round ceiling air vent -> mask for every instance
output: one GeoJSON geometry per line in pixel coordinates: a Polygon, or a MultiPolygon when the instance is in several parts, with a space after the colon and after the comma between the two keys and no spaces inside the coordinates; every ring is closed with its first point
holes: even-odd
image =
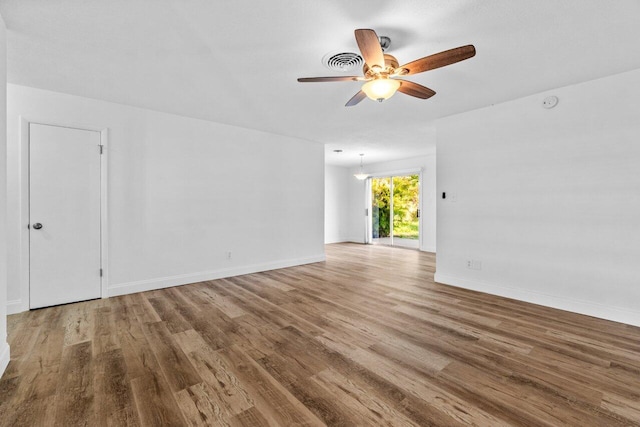
{"type": "Polygon", "coordinates": [[[325,67],[333,71],[345,72],[355,70],[360,70],[364,64],[363,58],[357,53],[340,51],[338,52],[330,52],[323,57],[322,62],[325,67]]]}

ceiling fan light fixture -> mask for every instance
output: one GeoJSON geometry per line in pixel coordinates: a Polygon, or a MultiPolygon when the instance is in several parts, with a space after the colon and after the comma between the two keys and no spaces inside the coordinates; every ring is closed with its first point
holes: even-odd
{"type": "Polygon", "coordinates": [[[368,98],[381,102],[393,96],[401,85],[400,81],[384,77],[379,77],[366,83],[362,87],[362,91],[366,94],[368,98]]]}
{"type": "Polygon", "coordinates": [[[398,91],[406,95],[421,99],[427,99],[437,94],[432,89],[408,80],[394,78],[417,74],[443,67],[471,58],[476,54],[475,46],[471,45],[462,46],[437,53],[400,65],[395,57],[384,52],[389,45],[390,41],[389,37],[378,37],[375,31],[371,29],[356,29],[354,33],[361,57],[364,62],[363,69],[364,76],[342,76],[298,78],[298,82],[327,82],[350,81],[366,81],[358,92],[346,103],[344,107],[351,107],[356,105],[367,98],[381,102],[389,98],[398,91]]]}

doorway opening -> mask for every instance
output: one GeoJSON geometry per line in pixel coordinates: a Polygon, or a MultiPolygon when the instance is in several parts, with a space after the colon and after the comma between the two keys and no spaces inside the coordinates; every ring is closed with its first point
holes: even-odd
{"type": "Polygon", "coordinates": [[[373,244],[389,245],[415,249],[420,249],[420,174],[409,174],[404,175],[375,177],[370,178],[371,196],[371,222],[369,241],[373,244]]]}

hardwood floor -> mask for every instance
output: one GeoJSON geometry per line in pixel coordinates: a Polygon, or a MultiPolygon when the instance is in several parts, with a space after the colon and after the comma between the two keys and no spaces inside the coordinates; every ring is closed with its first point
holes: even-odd
{"type": "Polygon", "coordinates": [[[127,425],[167,426],[176,425],[255,426],[269,425],[396,426],[522,425],[527,426],[640,426],[640,328],[578,315],[433,283],[434,257],[430,254],[395,248],[349,244],[327,245],[327,262],[28,312],[8,317],[12,359],[0,383],[0,423],[4,426],[60,425],[114,426],[127,425]]]}

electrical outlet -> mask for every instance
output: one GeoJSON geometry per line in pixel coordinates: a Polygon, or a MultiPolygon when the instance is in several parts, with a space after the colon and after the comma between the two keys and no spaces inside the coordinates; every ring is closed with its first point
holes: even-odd
{"type": "Polygon", "coordinates": [[[468,269],[477,270],[482,270],[482,262],[479,260],[467,260],[466,263],[466,265],[468,269]]]}
{"type": "Polygon", "coordinates": [[[232,253],[231,251],[227,251],[226,254],[226,258],[229,260],[233,259],[232,258],[232,253]]]}

